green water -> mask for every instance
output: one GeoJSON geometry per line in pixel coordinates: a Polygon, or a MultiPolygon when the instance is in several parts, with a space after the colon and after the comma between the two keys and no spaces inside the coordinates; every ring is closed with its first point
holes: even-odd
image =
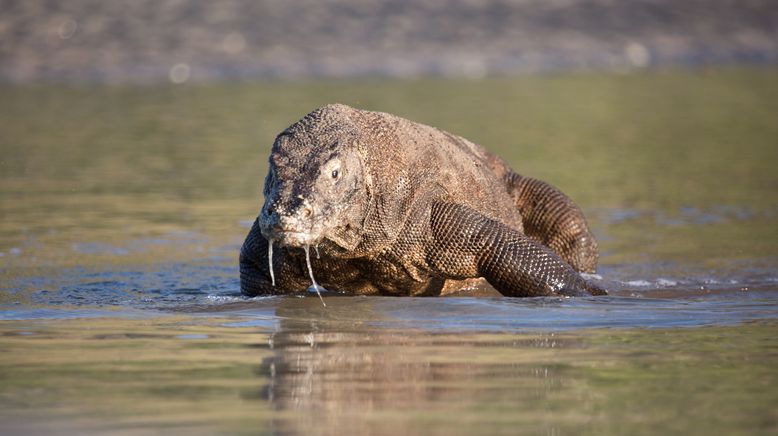
{"type": "MultiPolygon", "coordinates": [[[[236,221],[249,219],[259,208],[268,151],[275,134],[315,107],[334,100],[367,109],[387,111],[451,131],[482,144],[502,156],[521,173],[548,180],[566,192],[586,210],[596,233],[612,238],[603,245],[618,256],[602,261],[635,261],[638,254],[651,260],[694,256],[702,248],[711,259],[728,260],[733,256],[775,256],[778,233],[774,222],[778,200],[778,178],[774,167],[778,157],[778,72],[768,69],[697,72],[661,72],[625,75],[570,75],[465,81],[445,80],[230,84],[177,87],[74,87],[51,86],[0,88],[0,208],[0,252],[34,242],[57,245],[195,229],[220,238],[235,234],[236,221]],[[721,225],[676,229],[660,242],[645,236],[656,232],[650,219],[647,231],[635,232],[637,226],[606,226],[604,214],[613,209],[677,217],[685,206],[708,212],[717,208],[732,208],[750,214],[748,226],[731,225],[726,215],[721,225]],[[621,244],[642,244],[639,253],[621,244]]],[[[69,259],[50,259],[55,263],[69,263],[69,259]]]]}
{"type": "Polygon", "coordinates": [[[774,434],[778,429],[778,170],[778,69],[735,69],[617,75],[575,74],[461,80],[276,82],[135,87],[0,86],[0,434],[131,434],[188,433],[343,434],[774,434]],[[238,294],[237,253],[249,223],[259,210],[267,155],[275,134],[316,107],[330,101],[390,112],[470,138],[502,156],[520,173],[549,181],[568,193],[584,210],[601,245],[600,279],[614,294],[607,299],[519,300],[492,298],[403,299],[331,297],[326,311],[315,298],[242,299],[238,294]]]}

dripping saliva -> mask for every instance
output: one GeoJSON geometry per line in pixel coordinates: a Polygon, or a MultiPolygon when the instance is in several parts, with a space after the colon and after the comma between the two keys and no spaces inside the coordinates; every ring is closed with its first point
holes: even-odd
{"type": "Polygon", "coordinates": [[[313,275],[312,270],[310,259],[310,248],[309,244],[304,246],[306,257],[306,261],[310,278],[312,282],[312,286],[313,286],[323,305],[323,306],[327,307],[320,292],[319,286],[316,282],[313,275]]]}
{"type": "Polygon", "coordinates": [[[274,288],[275,286],[275,280],[273,266],[273,250],[274,240],[269,238],[268,243],[268,256],[269,270],[271,278],[271,283],[274,288]]]}

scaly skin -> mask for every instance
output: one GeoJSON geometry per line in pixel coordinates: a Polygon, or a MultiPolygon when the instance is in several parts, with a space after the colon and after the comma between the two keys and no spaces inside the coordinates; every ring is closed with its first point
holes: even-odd
{"type": "Polygon", "coordinates": [[[264,189],[265,203],[240,252],[241,291],[248,296],[304,291],[310,284],[303,246],[317,246],[321,255],[310,258],[317,281],[327,289],[362,294],[401,295],[438,295],[469,287],[485,280],[504,295],[519,297],[550,295],[600,295],[606,292],[582,278],[577,272],[595,272],[598,248],[580,209],[566,195],[544,182],[518,175],[500,159],[466,139],[389,114],[359,110],[343,105],[329,105],[319,108],[285,130],[276,139],[269,159],[270,167],[264,189]],[[268,249],[271,239],[274,247],[272,262],[276,285],[271,280],[268,249]]]}

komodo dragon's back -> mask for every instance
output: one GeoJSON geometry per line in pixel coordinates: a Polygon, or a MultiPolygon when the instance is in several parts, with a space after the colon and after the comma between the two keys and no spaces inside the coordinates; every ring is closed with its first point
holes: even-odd
{"type": "Polygon", "coordinates": [[[518,175],[501,160],[478,145],[444,131],[381,112],[364,111],[338,104],[318,108],[277,136],[272,149],[264,188],[265,202],[241,250],[241,289],[247,296],[305,290],[310,282],[304,254],[311,245],[321,252],[311,263],[322,285],[330,289],[357,293],[403,295],[436,294],[473,283],[471,279],[484,279],[503,294],[512,296],[599,293],[605,292],[582,278],[577,272],[594,272],[597,260],[597,246],[581,211],[569,198],[548,183],[518,175]]]}

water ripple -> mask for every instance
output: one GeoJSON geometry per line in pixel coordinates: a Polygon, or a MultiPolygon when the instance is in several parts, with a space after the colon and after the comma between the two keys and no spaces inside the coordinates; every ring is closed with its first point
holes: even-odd
{"type": "Polygon", "coordinates": [[[80,268],[63,271],[59,274],[24,279],[2,303],[1,319],[73,318],[97,316],[107,310],[111,313],[146,311],[169,313],[189,312],[209,316],[236,316],[240,318],[234,325],[268,328],[290,320],[337,323],[344,326],[356,326],[437,330],[482,330],[486,331],[549,330],[613,327],[669,327],[735,323],[778,317],[778,278],[774,272],[753,266],[738,277],[700,272],[682,278],[670,275],[635,277],[632,272],[613,268],[589,277],[612,290],[611,296],[583,298],[426,298],[351,297],[333,294],[326,296],[328,308],[314,304],[312,299],[299,296],[250,298],[240,295],[237,268],[232,265],[218,265],[207,263],[168,264],[149,270],[87,272],[80,268]]]}

